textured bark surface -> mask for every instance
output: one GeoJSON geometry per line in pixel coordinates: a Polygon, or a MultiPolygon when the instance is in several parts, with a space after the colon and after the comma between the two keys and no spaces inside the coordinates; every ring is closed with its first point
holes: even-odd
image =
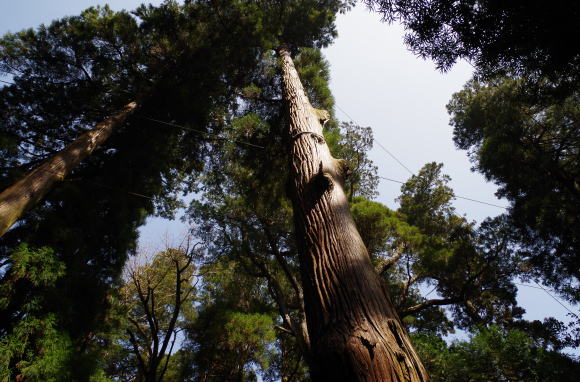
{"type": "Polygon", "coordinates": [[[343,188],[344,172],[341,162],[333,158],[322,136],[322,126],[305,93],[288,51],[282,47],[279,51],[283,77],[284,97],[288,107],[290,126],[287,132],[290,145],[290,177],[292,186],[296,234],[301,255],[300,261],[308,328],[315,367],[311,371],[314,381],[428,381],[428,376],[409,339],[374,268],[351,215],[343,188]]]}
{"type": "Polygon", "coordinates": [[[68,146],[40,165],[26,174],[15,183],[0,194],[0,237],[21,217],[24,212],[43,199],[57,181],[61,181],[84,159],[109,138],[115,128],[122,124],[126,119],[137,107],[137,102],[131,102],[116,114],[97,124],[95,128],[83,134],[68,146]]]}

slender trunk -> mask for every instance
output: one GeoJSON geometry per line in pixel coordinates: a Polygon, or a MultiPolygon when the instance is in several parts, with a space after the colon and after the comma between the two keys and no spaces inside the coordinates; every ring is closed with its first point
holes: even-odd
{"type": "Polygon", "coordinates": [[[0,194],[0,237],[30,208],[43,199],[57,181],[62,181],[76,166],[109,138],[113,130],[123,123],[126,119],[139,105],[135,102],[131,102],[114,115],[97,124],[95,128],[83,134],[65,148],[26,174],[15,183],[0,194]]]}
{"type": "Polygon", "coordinates": [[[289,53],[284,47],[279,52],[282,67],[284,98],[288,106],[290,124],[287,132],[290,146],[290,176],[292,187],[296,235],[300,252],[300,262],[307,321],[315,367],[311,372],[314,381],[382,381],[428,381],[428,376],[409,340],[407,332],[402,326],[388,295],[372,265],[367,251],[353,221],[343,188],[345,172],[343,162],[332,157],[323,137],[319,112],[311,107],[289,53]]]}

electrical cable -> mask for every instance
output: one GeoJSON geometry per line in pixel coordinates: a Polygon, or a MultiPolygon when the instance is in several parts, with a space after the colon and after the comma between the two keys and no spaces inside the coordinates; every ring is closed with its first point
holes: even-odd
{"type": "MultiPolygon", "coordinates": [[[[454,198],[467,200],[470,201],[478,203],[495,207],[504,209],[508,209],[507,207],[494,204],[474,199],[457,195],[454,195],[454,198]]],[[[378,178],[397,183],[401,184],[405,184],[405,182],[385,177],[379,176],[378,177],[378,178]]]]}
{"type": "MultiPolygon", "coordinates": [[[[384,146],[378,140],[374,139],[378,146],[381,148],[390,156],[400,165],[407,171],[412,175],[416,175],[412,171],[384,146]]],[[[455,198],[462,199],[482,204],[504,209],[508,209],[507,207],[494,204],[487,202],[482,201],[467,197],[462,196],[454,195],[455,198]]],[[[346,116],[354,123],[358,125],[358,123],[345,111],[337,104],[335,103],[336,107],[346,116]]],[[[386,177],[378,176],[379,178],[393,182],[404,184],[405,182],[400,181],[392,179],[386,177]]]]}
{"type": "Polygon", "coordinates": [[[245,145],[256,148],[265,149],[265,147],[251,143],[250,142],[221,137],[216,134],[209,133],[204,131],[172,123],[152,118],[146,116],[142,116],[142,118],[148,120],[162,124],[178,128],[185,130],[194,132],[210,136],[215,139],[229,141],[236,143],[245,145]]]}
{"type": "MultiPolygon", "coordinates": [[[[393,154],[383,145],[375,138],[374,140],[380,148],[384,151],[390,156],[400,165],[412,175],[414,175],[414,173],[405,165],[393,154]]],[[[336,107],[355,124],[359,125],[356,121],[337,104],[335,103],[336,107]]]]}

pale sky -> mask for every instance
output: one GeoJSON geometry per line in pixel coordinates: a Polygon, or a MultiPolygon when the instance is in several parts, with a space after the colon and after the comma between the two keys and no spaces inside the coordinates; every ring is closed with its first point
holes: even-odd
{"type": "MultiPolygon", "coordinates": [[[[351,118],[361,126],[371,126],[378,141],[412,171],[416,172],[427,162],[435,161],[444,163],[443,171],[452,177],[451,185],[457,195],[500,205],[507,205],[506,201],[494,198],[495,186],[486,182],[481,175],[470,171],[470,164],[464,151],[456,150],[451,139],[452,130],[448,124],[449,119],[445,107],[454,92],[459,91],[472,74],[472,68],[466,63],[459,63],[448,73],[439,73],[432,62],[420,60],[407,51],[402,40],[403,31],[400,26],[381,23],[379,15],[370,13],[363,6],[357,6],[353,11],[338,17],[339,38],[324,53],[331,65],[331,86],[337,105],[335,113],[339,120],[347,121],[351,118]]],[[[77,14],[88,6],[109,3],[114,10],[135,8],[141,1],[129,0],[99,1],[93,0],[0,0],[0,33],[12,32],[46,23],[63,16],[77,14]]],[[[541,290],[521,287],[517,300],[528,311],[524,318],[537,320],[551,315],[566,321],[566,310],[541,290]]],[[[141,229],[141,243],[150,246],[169,237],[180,238],[187,230],[179,221],[170,222],[160,219],[149,219],[148,224],[141,229]]],[[[403,181],[409,177],[409,173],[376,145],[370,156],[378,167],[380,176],[403,181]]],[[[459,199],[453,203],[459,213],[479,222],[489,216],[500,214],[502,209],[459,199]]],[[[379,201],[395,209],[394,198],[399,194],[400,184],[381,180],[379,201]]],[[[156,5],[162,1],[151,1],[156,5]]]]}

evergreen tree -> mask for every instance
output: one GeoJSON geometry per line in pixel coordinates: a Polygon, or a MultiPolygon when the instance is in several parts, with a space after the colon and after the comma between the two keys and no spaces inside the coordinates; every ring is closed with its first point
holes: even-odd
{"type": "Polygon", "coordinates": [[[345,163],[332,157],[322,134],[323,125],[330,116],[314,109],[308,100],[287,48],[282,47],[278,49],[283,81],[283,93],[288,115],[289,125],[285,133],[289,148],[291,196],[293,207],[296,239],[299,251],[305,309],[313,359],[312,375],[315,380],[327,379],[357,381],[420,381],[429,379],[402,326],[388,296],[372,266],[368,254],[351,216],[343,188],[348,169],[345,163]]]}
{"type": "Polygon", "coordinates": [[[472,63],[480,74],[487,77],[499,74],[515,76],[559,76],[563,74],[576,80],[579,73],[580,50],[576,44],[562,44],[562,39],[575,34],[575,29],[580,20],[580,9],[577,1],[559,0],[548,3],[539,0],[499,2],[487,0],[464,0],[455,2],[443,0],[365,0],[370,7],[381,14],[385,21],[401,21],[407,32],[405,42],[414,53],[424,58],[429,57],[435,61],[439,69],[447,70],[459,59],[466,59],[472,63]]]}
{"type": "Polygon", "coordinates": [[[449,345],[444,341],[436,336],[418,335],[413,337],[418,350],[425,362],[433,381],[447,381],[451,382],[468,381],[531,381],[538,382],[561,381],[572,381],[576,379],[580,366],[578,362],[555,351],[540,345],[526,332],[516,329],[506,330],[496,326],[475,329],[468,340],[455,340],[449,345]]]}
{"type": "MultiPolygon", "coordinates": [[[[72,342],[71,358],[61,358],[73,379],[85,379],[94,372],[102,344],[95,340],[94,333],[107,329],[103,319],[110,303],[106,297],[118,278],[127,256],[135,250],[138,227],[153,213],[170,217],[177,204],[177,195],[194,187],[196,174],[207,147],[207,131],[214,136],[221,132],[220,114],[236,96],[233,90],[251,68],[256,53],[246,46],[261,46],[255,30],[254,19],[241,19],[239,11],[223,15],[208,4],[197,3],[182,7],[172,1],[157,7],[141,7],[132,14],[95,8],[40,28],[5,36],[2,41],[2,72],[13,71],[15,85],[1,88],[0,101],[7,117],[2,122],[1,185],[8,186],[24,173],[33,168],[137,95],[143,95],[142,107],[98,150],[73,170],[68,181],[62,182],[4,236],[0,244],[3,286],[14,278],[20,259],[9,255],[24,241],[32,248],[51,247],[58,261],[65,264],[65,274],[49,287],[56,299],[40,303],[38,314],[52,314],[55,328],[72,342]],[[235,58],[230,57],[231,41],[245,47],[235,58]]],[[[10,301],[1,307],[1,330],[8,336],[17,329],[19,317],[26,314],[29,301],[35,296],[28,283],[17,283],[6,297],[10,301]]],[[[13,367],[33,360],[38,349],[32,346],[24,352],[14,353],[8,363],[13,367]]]]}
{"type": "Polygon", "coordinates": [[[579,301],[578,286],[580,263],[579,209],[580,203],[580,145],[578,95],[577,88],[562,98],[562,88],[546,79],[533,86],[523,80],[503,78],[487,83],[470,81],[462,91],[455,94],[448,107],[454,132],[454,141],[457,147],[466,150],[474,165],[474,169],[499,186],[498,194],[512,203],[505,221],[518,233],[511,239],[520,246],[522,277],[527,278],[539,278],[560,292],[571,301],[579,301]]]}

